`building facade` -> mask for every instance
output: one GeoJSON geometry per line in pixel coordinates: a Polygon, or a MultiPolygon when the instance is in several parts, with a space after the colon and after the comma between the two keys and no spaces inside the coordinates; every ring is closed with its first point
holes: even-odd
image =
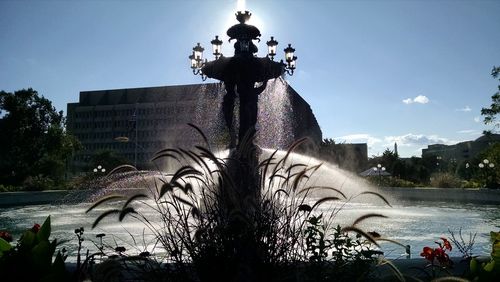
{"type": "MultiPolygon", "coordinates": [[[[221,112],[222,97],[225,93],[223,85],[219,83],[204,84],[89,91],[81,91],[78,103],[69,103],[67,107],[67,130],[79,139],[84,149],[74,155],[72,165],[73,171],[84,171],[92,155],[99,151],[110,150],[127,159],[139,168],[150,168],[155,166],[150,160],[158,150],[181,147],[191,149],[196,145],[203,145],[203,140],[199,134],[186,124],[191,123],[202,129],[212,146],[223,148],[228,144],[228,135],[221,112]]],[[[297,139],[306,136],[319,144],[322,138],[321,131],[310,107],[305,100],[282,79],[278,79],[271,82],[259,98],[259,113],[257,142],[261,147],[285,148],[297,139]]]]}
{"type": "Polygon", "coordinates": [[[472,141],[468,141],[462,142],[452,145],[436,144],[430,145],[426,148],[422,150],[422,158],[426,157],[435,156],[438,158],[449,161],[458,162],[471,159],[477,156],[480,152],[484,150],[494,143],[500,142],[500,134],[491,134],[489,135],[484,135],[472,141]]]}

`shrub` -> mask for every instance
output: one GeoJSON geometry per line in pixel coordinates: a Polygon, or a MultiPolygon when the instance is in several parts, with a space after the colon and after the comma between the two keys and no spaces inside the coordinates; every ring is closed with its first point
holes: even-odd
{"type": "Polygon", "coordinates": [[[466,181],[462,181],[460,187],[463,188],[481,188],[482,186],[482,184],[480,182],[472,180],[464,180],[466,181]]]}
{"type": "Polygon", "coordinates": [[[37,191],[50,190],[55,188],[56,186],[54,181],[50,178],[45,176],[39,175],[37,176],[29,176],[23,183],[23,189],[27,191],[37,191]]]}
{"type": "Polygon", "coordinates": [[[431,176],[431,181],[430,183],[432,187],[445,188],[454,188],[461,187],[461,183],[459,179],[455,176],[449,173],[436,173],[431,176]]]}
{"type": "Polygon", "coordinates": [[[10,185],[6,185],[0,184],[0,192],[13,192],[18,190],[19,189],[14,186],[10,185]]]}
{"type": "Polygon", "coordinates": [[[0,273],[3,281],[67,281],[68,276],[65,267],[64,261],[65,257],[62,253],[58,252],[54,260],[53,259],[57,244],[57,240],[49,241],[51,231],[50,222],[50,215],[45,221],[42,226],[35,224],[32,228],[25,231],[15,246],[11,245],[8,241],[9,237],[4,232],[0,238],[0,273]]]}
{"type": "Polygon", "coordinates": [[[417,187],[418,185],[410,181],[394,177],[390,177],[389,180],[389,182],[387,186],[392,187],[417,187]]]}
{"type": "Polygon", "coordinates": [[[492,245],[491,257],[489,261],[481,262],[477,258],[472,258],[470,262],[471,278],[475,281],[495,281],[495,277],[499,278],[500,274],[500,232],[496,232],[490,231],[490,238],[492,245]]]}

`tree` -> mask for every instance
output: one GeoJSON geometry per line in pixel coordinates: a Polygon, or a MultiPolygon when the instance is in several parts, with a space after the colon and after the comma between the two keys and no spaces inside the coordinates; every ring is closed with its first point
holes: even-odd
{"type": "MultiPolygon", "coordinates": [[[[495,129],[499,127],[500,127],[500,123],[497,120],[498,115],[500,112],[500,84],[498,87],[499,92],[498,90],[492,97],[492,103],[489,108],[483,108],[481,109],[481,113],[484,117],[484,123],[487,124],[493,125],[494,130],[495,129]]],[[[500,67],[495,67],[494,65],[491,75],[495,78],[499,78],[500,71],[500,67]]]]}
{"type": "Polygon", "coordinates": [[[79,149],[80,145],[76,139],[65,132],[63,111],[57,112],[52,105],[51,101],[39,95],[37,91],[30,88],[11,93],[0,91],[0,141],[0,184],[20,185],[29,177],[47,177],[56,182],[63,179],[67,160],[74,151],[79,149]]]}
{"type": "Polygon", "coordinates": [[[379,164],[380,164],[387,169],[387,171],[391,173],[392,174],[394,174],[394,167],[396,163],[400,162],[399,159],[398,154],[392,151],[388,148],[386,148],[384,152],[383,151],[382,156],[372,156],[372,159],[370,159],[370,165],[371,167],[375,167],[379,164]]]}
{"type": "Polygon", "coordinates": [[[345,151],[343,147],[339,146],[340,145],[336,143],[334,139],[328,138],[324,138],[320,146],[320,156],[325,160],[339,164],[342,159],[343,159],[345,155],[345,151]]]}

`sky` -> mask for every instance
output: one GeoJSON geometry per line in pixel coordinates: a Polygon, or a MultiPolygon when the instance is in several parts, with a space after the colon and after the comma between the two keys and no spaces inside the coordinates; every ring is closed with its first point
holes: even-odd
{"type": "Polygon", "coordinates": [[[490,76],[492,67],[500,65],[500,1],[479,0],[349,1],[306,0],[258,1],[247,0],[117,1],[12,1],[0,0],[0,89],[8,92],[31,87],[52,101],[57,110],[66,111],[66,104],[78,101],[80,91],[201,83],[201,78],[192,74],[187,56],[198,41],[209,51],[211,41],[217,34],[223,41],[223,54],[232,55],[232,44],[227,44],[226,29],[236,23],[234,12],[243,8],[253,13],[250,23],[259,27],[262,35],[258,55],[265,56],[267,52],[265,43],[272,35],[279,42],[277,59],[283,59],[282,51],[290,42],[296,50],[297,69],[294,75],[285,77],[290,85],[310,104],[325,138],[332,138],[337,142],[355,143],[368,142],[369,156],[379,155],[387,148],[392,149],[396,141],[401,157],[421,156],[421,149],[436,143],[449,144],[476,139],[487,126],[482,123],[481,108],[489,106],[499,83],[490,76]]]}

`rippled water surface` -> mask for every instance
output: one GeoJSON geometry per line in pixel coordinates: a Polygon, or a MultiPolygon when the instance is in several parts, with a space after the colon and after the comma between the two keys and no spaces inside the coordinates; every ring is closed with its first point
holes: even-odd
{"type": "MultiPolygon", "coordinates": [[[[390,218],[374,218],[366,220],[361,226],[365,231],[376,231],[385,237],[393,239],[411,247],[411,257],[418,257],[424,246],[436,246],[433,242],[444,236],[449,237],[448,229],[457,232],[461,227],[467,240],[469,232],[477,232],[474,254],[483,255],[490,253],[490,244],[488,240],[489,232],[500,229],[500,207],[488,205],[474,205],[459,203],[414,202],[396,204],[391,207],[376,203],[346,203],[334,219],[334,224],[346,225],[350,223],[361,215],[369,213],[382,213],[390,218]]],[[[99,211],[86,215],[85,210],[91,205],[87,203],[78,204],[44,205],[18,207],[0,209],[0,230],[9,230],[17,237],[26,229],[31,227],[35,223],[41,223],[50,214],[52,221],[53,238],[70,240],[63,245],[72,252],[76,251],[76,238],[72,230],[81,226],[85,227],[85,238],[84,247],[96,250],[93,241],[97,242],[95,235],[99,233],[109,234],[105,238],[106,243],[112,246],[123,245],[130,249],[141,251],[145,250],[146,246],[152,244],[153,240],[148,234],[148,230],[141,224],[130,220],[120,223],[114,218],[105,219],[98,228],[91,230],[91,225],[99,211]],[[134,244],[131,235],[136,239],[134,244]]],[[[382,249],[388,257],[393,258],[404,256],[404,249],[391,243],[382,243],[382,249]]],[[[158,216],[149,210],[142,210],[147,214],[149,219],[155,220],[158,216]]],[[[328,213],[334,206],[323,205],[320,212],[328,213]]],[[[452,255],[461,255],[454,249],[452,255]]]]}

